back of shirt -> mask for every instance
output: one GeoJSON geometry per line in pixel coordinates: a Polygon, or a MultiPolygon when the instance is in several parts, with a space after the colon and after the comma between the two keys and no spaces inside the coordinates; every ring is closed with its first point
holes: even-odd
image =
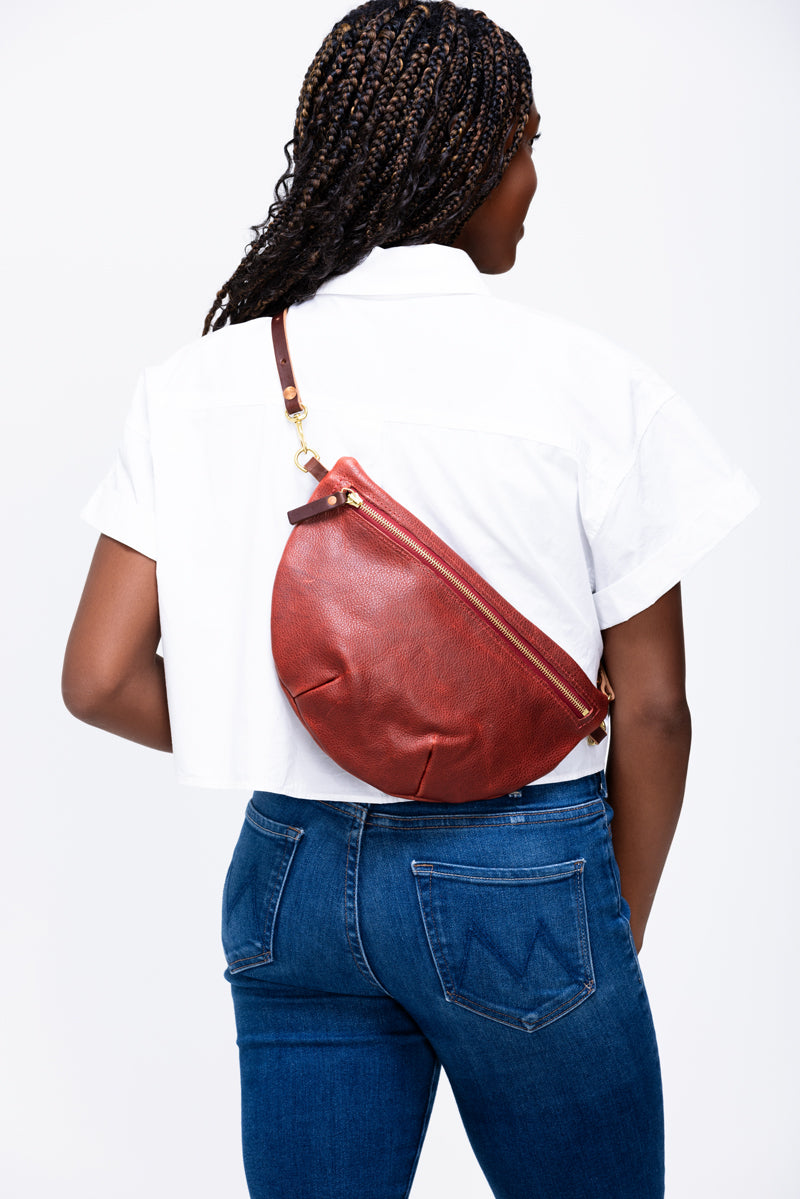
{"type": "MultiPolygon", "coordinates": [[[[757,492],[688,405],[654,371],[605,339],[568,322],[494,298],[465,252],[432,244],[374,250],[356,269],[323,285],[314,298],[289,310],[286,329],[299,393],[308,410],[304,435],[328,466],[342,456],[355,457],[379,485],[444,539],[500,593],[574,657],[589,677],[595,680],[602,651],[601,631],[650,606],[759,502],[757,492]]],[[[341,770],[319,749],[296,718],[278,684],[270,651],[269,621],[272,581],[289,532],[286,511],[305,503],[316,483],[293,466],[297,437],[286,419],[267,317],[225,328],[191,344],[140,378],[114,465],[80,514],[92,525],[156,560],[166,680],[177,778],[187,784],[281,792],[305,798],[397,802],[341,770]]],[[[609,741],[594,746],[583,740],[542,782],[581,777],[604,768],[609,741]]]]}

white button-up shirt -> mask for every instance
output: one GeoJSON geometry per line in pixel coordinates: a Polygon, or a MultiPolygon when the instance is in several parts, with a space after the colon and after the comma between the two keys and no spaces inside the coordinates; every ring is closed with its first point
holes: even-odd
{"type": "MultiPolygon", "coordinates": [[[[742,470],[732,463],[690,406],[657,373],[606,339],[572,323],[495,297],[462,250],[431,244],[375,250],[354,270],[324,284],[312,299],[289,310],[287,334],[300,395],[309,412],[303,430],[329,467],[341,456],[354,456],[373,479],[443,538],[521,612],[564,648],[594,681],[602,651],[601,629],[621,622],[650,605],[756,506],[760,497],[742,470]]],[[[285,417],[267,317],[225,328],[193,342],[140,376],[114,463],[80,514],[91,526],[156,560],[165,672],[177,778],[190,785],[272,791],[308,798],[397,803],[341,769],[319,749],[294,714],[277,681],[270,650],[270,607],[273,578],[290,529],[286,510],[306,503],[315,483],[294,467],[295,431],[285,417]]],[[[540,783],[577,778],[604,769],[609,741],[593,746],[584,738],[540,783]]]]}

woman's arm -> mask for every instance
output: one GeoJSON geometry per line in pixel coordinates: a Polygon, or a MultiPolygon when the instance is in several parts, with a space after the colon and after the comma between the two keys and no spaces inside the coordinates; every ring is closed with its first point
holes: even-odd
{"type": "Polygon", "coordinates": [[[155,561],[101,533],[94,554],[66,648],[62,674],[62,696],[67,709],[80,720],[155,749],[171,752],[172,745],[163,660],[155,651],[161,639],[155,561]]]}
{"type": "Polygon", "coordinates": [[[691,718],[685,691],[685,660],[680,583],[649,607],[623,623],[603,630],[604,664],[616,697],[611,706],[611,739],[606,772],[610,804],[614,811],[612,830],[614,852],[620,872],[621,890],[631,909],[631,927],[638,952],[641,947],[648,917],[680,814],[684,794],[691,740],[691,718]]]}

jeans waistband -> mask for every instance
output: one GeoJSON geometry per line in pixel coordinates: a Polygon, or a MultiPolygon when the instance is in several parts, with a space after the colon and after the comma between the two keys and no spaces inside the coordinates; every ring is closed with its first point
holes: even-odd
{"type": "MultiPolygon", "coordinates": [[[[399,819],[403,821],[418,817],[449,817],[453,819],[488,815],[494,812],[521,810],[537,807],[567,806],[607,797],[606,773],[602,770],[576,779],[528,785],[519,790],[491,799],[472,800],[461,803],[437,803],[425,801],[407,801],[372,803],[314,800],[302,800],[303,804],[319,805],[369,823],[381,823],[383,817],[387,822],[399,819]]],[[[256,791],[252,798],[258,809],[258,796],[270,794],[256,791]]]]}

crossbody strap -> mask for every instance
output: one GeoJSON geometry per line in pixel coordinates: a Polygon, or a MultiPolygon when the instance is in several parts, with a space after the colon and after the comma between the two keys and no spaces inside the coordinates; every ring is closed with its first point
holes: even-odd
{"type": "Polygon", "coordinates": [[[294,423],[301,446],[295,454],[295,463],[302,471],[312,474],[318,481],[322,481],[329,471],[320,462],[318,453],[307,445],[302,427],[307,411],[301,400],[294,375],[286,334],[286,309],[272,317],[271,324],[273,344],[280,383],[282,388],[287,418],[294,423]],[[304,455],[310,456],[304,461],[300,461],[304,455]]]}

